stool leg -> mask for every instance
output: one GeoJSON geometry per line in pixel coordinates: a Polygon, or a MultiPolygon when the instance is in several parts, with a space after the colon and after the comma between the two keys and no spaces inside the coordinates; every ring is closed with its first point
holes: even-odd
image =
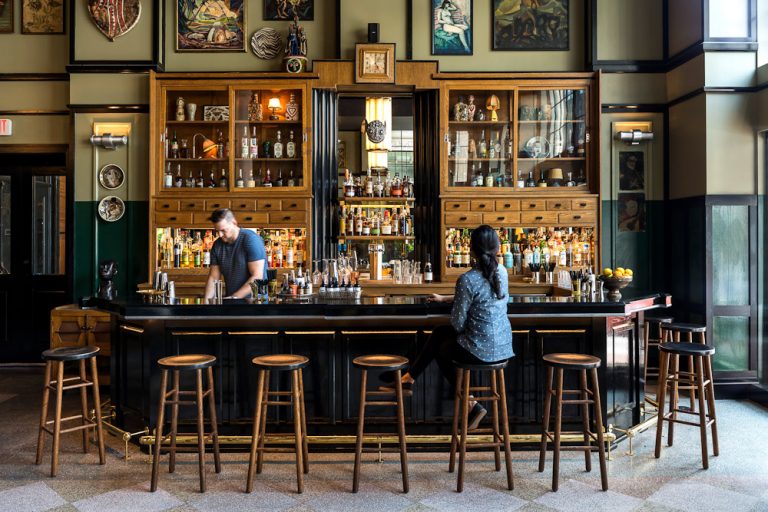
{"type": "Polygon", "coordinates": [[[159,463],[162,438],[162,432],[164,419],[165,403],[165,399],[168,376],[168,370],[162,369],[161,375],[160,394],[157,419],[157,424],[155,432],[155,448],[153,456],[151,483],[150,491],[155,492],[157,488],[159,463]]]}
{"type": "Polygon", "coordinates": [[[200,483],[200,492],[203,493],[206,491],[206,482],[204,462],[205,450],[204,427],[204,409],[202,377],[202,369],[195,370],[196,378],[196,395],[197,417],[198,454],[198,459],[200,483]]]}
{"type": "MultiPolygon", "coordinates": [[[[695,412],[696,393],[695,388],[697,385],[697,376],[693,374],[695,374],[695,364],[693,356],[688,356],[688,368],[689,374],[688,384],[691,388],[689,393],[690,409],[691,412],[695,412]]],[[[687,334],[687,343],[693,343],[693,333],[689,332],[687,334]]]]}
{"type": "Polygon", "coordinates": [[[457,368],[456,371],[456,383],[454,397],[454,408],[452,428],[451,446],[449,462],[449,473],[454,472],[455,466],[455,461],[458,444],[459,415],[461,402],[460,400],[462,381],[462,376],[463,374],[461,369],[457,368]]]}
{"type": "Polygon", "coordinates": [[[55,477],[58,471],[60,442],[62,405],[64,370],[64,363],[59,360],[57,370],[56,398],[55,411],[52,456],[51,477],[55,477]]]}
{"type": "Polygon", "coordinates": [[[559,473],[560,451],[561,433],[562,411],[563,379],[563,369],[559,368],[555,369],[556,376],[555,401],[555,422],[554,429],[553,452],[553,465],[552,490],[556,492],[559,487],[559,473]]]}
{"type": "MultiPolygon", "coordinates": [[[[85,426],[88,421],[87,416],[88,403],[87,400],[87,390],[84,386],[80,388],[81,412],[82,416],[80,425],[85,426]]],[[[78,360],[80,383],[83,383],[87,381],[86,369],[85,364],[85,359],[78,360]]],[[[82,435],[82,443],[83,453],[88,453],[88,429],[82,429],[81,433],[82,435]]]]}
{"type": "Polygon", "coordinates": [[[501,441],[499,433],[499,414],[498,393],[496,372],[495,370],[491,372],[491,392],[493,397],[497,399],[492,402],[492,414],[493,416],[492,421],[494,449],[494,456],[495,470],[499,472],[501,468],[500,451],[500,441],[501,441]]]}
{"type": "Polygon", "coordinates": [[[643,378],[644,383],[647,383],[648,371],[647,372],[648,364],[648,356],[650,339],[650,335],[649,331],[650,327],[650,323],[647,321],[645,321],[644,326],[644,361],[643,378]]]}
{"type": "Polygon", "coordinates": [[[500,395],[502,419],[502,429],[505,454],[505,460],[508,484],[508,489],[513,491],[514,487],[509,431],[508,410],[507,411],[506,392],[504,369],[498,369],[498,375],[500,390],[500,395]]]}
{"type": "Polygon", "coordinates": [[[213,370],[210,366],[207,368],[208,388],[209,397],[208,395],[209,414],[211,426],[211,437],[214,454],[215,473],[221,473],[221,468],[218,431],[216,406],[213,374],[213,370]]]}
{"type": "Polygon", "coordinates": [[[676,410],[679,406],[679,357],[676,353],[670,355],[672,370],[672,374],[674,378],[672,385],[672,391],[670,399],[670,408],[672,421],[668,421],[668,446],[673,446],[675,421],[677,418],[677,414],[676,410]]]}
{"type": "Polygon", "coordinates": [[[581,405],[582,421],[582,425],[584,437],[584,443],[587,448],[585,450],[585,470],[590,473],[592,468],[591,461],[591,442],[590,431],[589,410],[589,406],[586,402],[588,398],[587,370],[579,370],[580,378],[581,400],[585,402],[581,405]]]}
{"type": "Polygon", "coordinates": [[[545,387],[544,406],[542,424],[542,433],[540,447],[539,467],[537,471],[543,472],[545,468],[546,447],[548,439],[547,435],[549,426],[552,393],[553,373],[553,368],[548,366],[546,370],[545,387]]]}
{"type": "Polygon", "coordinates": [[[457,486],[457,492],[463,492],[463,486],[465,462],[467,438],[468,426],[470,375],[470,370],[463,370],[462,381],[462,406],[461,429],[461,435],[459,447],[459,466],[457,486]]]}
{"type": "Polygon", "coordinates": [[[395,386],[397,405],[398,427],[398,434],[400,449],[401,468],[403,485],[403,493],[409,493],[409,482],[405,427],[404,410],[404,404],[402,386],[402,373],[400,369],[395,372],[395,386]]]}
{"type": "Polygon", "coordinates": [[[704,395],[705,391],[705,373],[703,369],[702,358],[700,355],[695,358],[696,374],[698,381],[698,385],[699,417],[701,442],[702,460],[703,468],[708,470],[708,455],[707,432],[707,418],[705,404],[705,399],[704,395]]]}
{"type": "Polygon", "coordinates": [[[264,456],[266,430],[267,416],[267,403],[269,400],[269,383],[271,375],[270,371],[266,369],[265,373],[263,394],[260,429],[258,440],[257,462],[256,473],[261,474],[263,466],[264,456]]]}
{"type": "Polygon", "coordinates": [[[659,350],[659,380],[657,390],[657,424],[656,431],[655,458],[659,458],[661,453],[661,446],[663,429],[663,425],[665,418],[665,408],[667,381],[668,374],[669,358],[669,353],[659,350]]]}
{"type": "Polygon", "coordinates": [[[102,465],[106,464],[102,421],[101,406],[99,383],[96,356],[90,358],[91,372],[91,377],[93,384],[92,390],[95,407],[96,425],[97,440],[99,453],[100,463],[102,465]]]}
{"type": "Polygon", "coordinates": [[[258,382],[256,392],[256,400],[254,408],[254,420],[252,438],[250,450],[249,464],[246,483],[246,493],[252,492],[254,472],[256,461],[257,448],[259,444],[260,422],[263,421],[262,414],[262,407],[261,403],[263,399],[265,374],[265,370],[258,370],[258,382]]]}
{"type": "Polygon", "coordinates": [[[43,429],[46,426],[48,414],[50,388],[50,384],[53,362],[51,361],[46,361],[44,376],[44,384],[39,429],[35,464],[37,465],[41,464],[44,446],[45,432],[43,429]]]}
{"type": "Polygon", "coordinates": [[[303,445],[300,397],[299,380],[299,374],[298,370],[291,371],[292,381],[291,391],[292,395],[295,442],[296,461],[297,483],[298,493],[303,493],[303,472],[304,468],[303,457],[303,445]]]}
{"type": "Polygon", "coordinates": [[[298,369],[299,381],[299,388],[301,412],[302,436],[303,464],[304,462],[304,473],[308,475],[309,469],[308,442],[306,422],[305,399],[304,394],[303,373],[303,369],[298,369]]]}
{"type": "Polygon", "coordinates": [[[359,487],[359,480],[361,460],[364,429],[364,421],[366,397],[367,377],[367,370],[362,368],[361,376],[360,399],[358,413],[358,422],[356,440],[355,456],[353,478],[353,487],[352,492],[357,494],[359,487]]]}
{"type": "Polygon", "coordinates": [[[597,368],[591,369],[592,381],[592,386],[594,411],[597,438],[601,477],[602,491],[608,491],[608,479],[606,463],[605,446],[603,432],[602,412],[601,407],[601,401],[597,368]]]}
{"type": "Polygon", "coordinates": [[[179,380],[180,380],[180,370],[173,370],[172,373],[173,378],[172,389],[173,392],[172,397],[173,404],[171,406],[170,446],[169,451],[169,473],[174,473],[175,469],[176,456],[177,436],[179,406],[178,402],[180,398],[179,392],[180,388],[179,380]]]}
{"type": "Polygon", "coordinates": [[[711,364],[711,356],[707,355],[703,363],[706,371],[706,377],[709,382],[707,389],[707,404],[708,416],[712,421],[711,427],[712,431],[713,453],[714,457],[719,455],[719,447],[717,431],[717,423],[715,406],[714,385],[713,374],[711,364]]]}

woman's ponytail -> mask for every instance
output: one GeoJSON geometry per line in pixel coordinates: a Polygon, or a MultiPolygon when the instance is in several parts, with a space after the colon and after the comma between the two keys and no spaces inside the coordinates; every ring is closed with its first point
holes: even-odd
{"type": "Polygon", "coordinates": [[[496,258],[499,248],[499,240],[498,236],[493,228],[487,225],[483,225],[472,231],[471,244],[477,263],[477,267],[481,272],[484,277],[489,283],[498,300],[503,298],[504,294],[501,288],[501,284],[498,273],[498,262],[496,258]]]}

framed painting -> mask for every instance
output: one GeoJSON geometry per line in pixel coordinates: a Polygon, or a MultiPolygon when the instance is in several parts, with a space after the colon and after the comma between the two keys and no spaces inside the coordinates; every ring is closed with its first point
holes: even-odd
{"type": "Polygon", "coordinates": [[[618,193],[618,231],[623,232],[644,232],[646,219],[645,210],[645,199],[646,197],[644,193],[618,193]]]}
{"type": "Polygon", "coordinates": [[[356,56],[355,63],[355,83],[395,83],[395,43],[357,43],[355,52],[356,56]]]}
{"type": "Polygon", "coordinates": [[[431,55],[473,55],[473,0],[431,0],[432,17],[431,40],[431,55]]]}
{"type": "Polygon", "coordinates": [[[297,15],[299,20],[314,20],[314,0],[264,0],[263,17],[264,20],[294,20],[294,13],[297,15]]]}
{"type": "Polygon", "coordinates": [[[645,153],[642,151],[619,151],[619,190],[624,191],[645,191],[645,168],[644,161],[645,153]]]}
{"type": "Polygon", "coordinates": [[[246,52],[245,36],[246,2],[242,0],[177,0],[176,50],[180,52],[191,51],[231,51],[246,52]]]}
{"type": "Polygon", "coordinates": [[[64,0],[22,0],[22,34],[64,34],[64,0]]]}
{"type": "Polygon", "coordinates": [[[13,27],[14,19],[13,10],[14,0],[0,0],[0,33],[13,33],[14,25],[13,27]]]}
{"type": "Polygon", "coordinates": [[[492,26],[493,50],[569,50],[569,0],[531,0],[525,1],[493,0],[492,26]]]}

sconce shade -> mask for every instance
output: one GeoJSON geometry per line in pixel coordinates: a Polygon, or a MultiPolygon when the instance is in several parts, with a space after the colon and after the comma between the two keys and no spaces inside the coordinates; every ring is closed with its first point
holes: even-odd
{"type": "Polygon", "coordinates": [[[556,180],[562,180],[563,178],[563,170],[560,168],[553,168],[549,170],[549,179],[556,180]]]}
{"type": "Polygon", "coordinates": [[[278,110],[282,108],[280,101],[278,97],[272,97],[271,99],[270,97],[268,104],[268,108],[271,109],[278,110]]]}
{"type": "Polygon", "coordinates": [[[210,159],[214,159],[218,158],[218,145],[213,141],[209,139],[204,137],[202,142],[203,158],[210,159]]]}

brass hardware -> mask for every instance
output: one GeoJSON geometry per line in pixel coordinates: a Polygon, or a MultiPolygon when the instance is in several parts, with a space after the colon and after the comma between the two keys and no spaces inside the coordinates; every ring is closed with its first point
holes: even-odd
{"type": "Polygon", "coordinates": [[[224,334],[222,331],[210,332],[183,331],[182,331],[173,331],[170,333],[174,336],[184,336],[197,335],[216,336],[224,334]]]}
{"type": "Polygon", "coordinates": [[[227,334],[230,335],[275,335],[279,334],[279,331],[228,331],[227,334]]]}
{"type": "Polygon", "coordinates": [[[314,334],[319,335],[330,335],[335,334],[335,331],[285,331],[286,336],[287,335],[310,335],[314,334]]]}
{"type": "Polygon", "coordinates": [[[411,331],[347,331],[341,330],[341,334],[345,335],[350,334],[408,334],[410,335],[419,333],[415,330],[411,331]]]}
{"type": "Polygon", "coordinates": [[[622,429],[609,424],[610,429],[624,434],[628,437],[629,448],[625,455],[632,456],[636,455],[633,449],[633,441],[636,436],[651,427],[657,424],[658,416],[654,415],[642,422],[626,429],[622,429]]]}
{"type": "Polygon", "coordinates": [[[144,329],[127,325],[121,323],[120,328],[123,330],[140,334],[144,334],[144,329]]]}
{"type": "Polygon", "coordinates": [[[536,330],[536,332],[541,333],[549,334],[570,333],[578,333],[582,334],[586,333],[586,330],[580,329],[564,329],[562,330],[536,330]]]}

